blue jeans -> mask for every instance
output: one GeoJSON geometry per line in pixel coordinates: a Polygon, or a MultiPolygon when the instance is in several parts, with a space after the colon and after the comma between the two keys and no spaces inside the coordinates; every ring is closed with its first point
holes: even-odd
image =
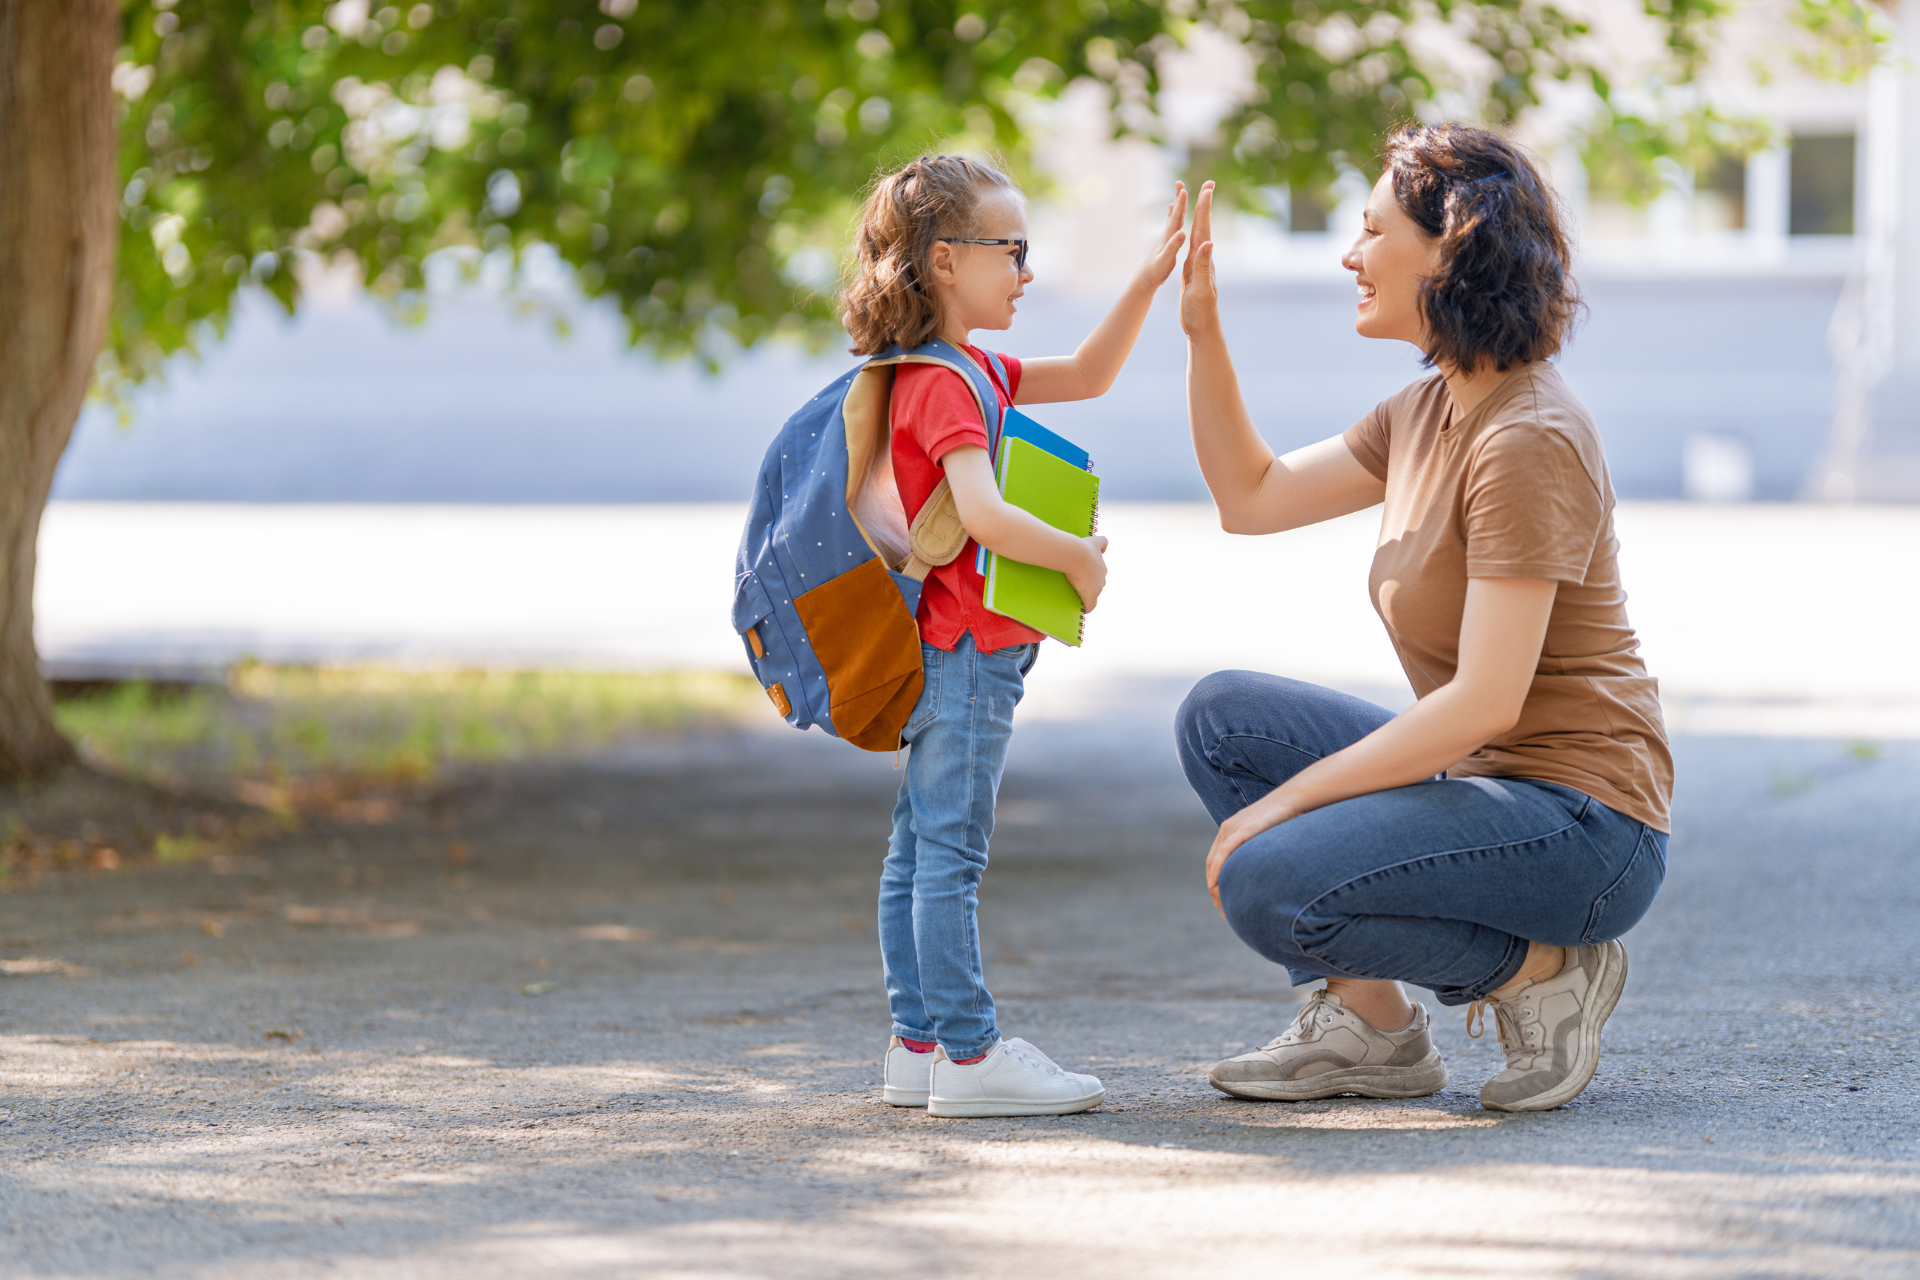
{"type": "Polygon", "coordinates": [[[1013,714],[1039,647],[1031,643],[980,653],[969,632],[951,653],[923,643],[924,690],[903,733],[911,752],[893,816],[893,829],[880,881],[879,932],[894,1035],[940,1043],[952,1058],[963,1059],[988,1052],[999,1038],[993,999],[984,982],[976,915],[978,886],[987,863],[996,797],[1010,741],[1013,714]]]}
{"type": "MultiPolygon", "coordinates": [[[[1617,939],[1642,918],[1665,876],[1667,836],[1569,787],[1526,778],[1431,779],[1330,804],[1272,828],[1239,846],[1224,864],[1218,887],[1229,924],[1248,946],[1289,970],[1295,985],[1326,977],[1402,980],[1431,989],[1443,1004],[1467,1004],[1504,984],[1520,970],[1530,941],[1569,947],[1617,939]]],[[[1286,678],[1229,670],[1208,676],[1191,691],[1177,715],[1178,749],[1187,778],[1217,824],[1259,798],[1308,765],[1357,741],[1392,718],[1392,712],[1355,697],[1286,678]]]]}

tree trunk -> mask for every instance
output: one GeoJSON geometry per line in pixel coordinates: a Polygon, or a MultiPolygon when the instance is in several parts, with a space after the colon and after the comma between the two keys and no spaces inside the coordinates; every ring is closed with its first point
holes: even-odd
{"type": "Polygon", "coordinates": [[[37,536],[53,475],[84,399],[109,315],[117,237],[116,126],[110,79],[118,35],[117,0],[0,0],[0,778],[41,773],[73,758],[71,749],[54,726],[32,631],[37,536]]]}

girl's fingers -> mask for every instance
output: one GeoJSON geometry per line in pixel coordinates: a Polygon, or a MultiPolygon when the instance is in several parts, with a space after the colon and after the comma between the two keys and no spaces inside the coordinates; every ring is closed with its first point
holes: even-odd
{"type": "Polygon", "coordinates": [[[1169,204],[1167,221],[1162,234],[1162,246],[1176,248],[1180,242],[1179,235],[1184,225],[1185,217],[1186,192],[1183,184],[1176,183],[1176,196],[1174,201],[1169,204]]]}

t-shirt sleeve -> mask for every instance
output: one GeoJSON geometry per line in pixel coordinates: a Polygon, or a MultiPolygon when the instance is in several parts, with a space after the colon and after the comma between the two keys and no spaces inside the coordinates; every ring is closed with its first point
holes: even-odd
{"type": "Polygon", "coordinates": [[[1574,583],[1584,582],[1606,516],[1602,495],[1570,441],[1552,428],[1522,425],[1499,431],[1488,438],[1467,470],[1464,497],[1467,577],[1534,577],[1574,583]]]}
{"type": "Polygon", "coordinates": [[[931,461],[938,464],[945,454],[960,446],[971,445],[986,449],[989,443],[979,405],[962,374],[936,365],[905,364],[898,367],[893,408],[896,429],[904,428],[931,461]]]}
{"type": "Polygon", "coordinates": [[[1388,402],[1382,402],[1364,418],[1343,433],[1343,438],[1354,457],[1375,478],[1384,482],[1387,478],[1389,453],[1388,402]]]}
{"type": "Polygon", "coordinates": [[[1010,402],[1017,398],[1022,378],[1022,365],[1019,359],[1003,353],[995,353],[1003,363],[1007,371],[1008,384],[1006,390],[1010,402]]]}

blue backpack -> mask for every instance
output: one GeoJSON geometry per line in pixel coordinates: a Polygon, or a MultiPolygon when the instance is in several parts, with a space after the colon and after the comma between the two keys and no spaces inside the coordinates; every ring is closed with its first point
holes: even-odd
{"type": "MultiPolygon", "coordinates": [[[[923,687],[921,646],[914,614],[927,572],[956,558],[968,540],[944,478],[909,524],[890,473],[890,408],[895,366],[908,362],[941,365],[961,374],[977,399],[991,445],[998,442],[1001,414],[994,384],[974,360],[943,340],[908,349],[892,348],[832,382],[789,419],[770,447],[761,466],[737,560],[732,618],[757,677],[782,716],[798,729],[816,725],[868,751],[895,751],[923,687]]],[[[999,358],[989,356],[1004,386],[1007,378],[999,358]]]]}

